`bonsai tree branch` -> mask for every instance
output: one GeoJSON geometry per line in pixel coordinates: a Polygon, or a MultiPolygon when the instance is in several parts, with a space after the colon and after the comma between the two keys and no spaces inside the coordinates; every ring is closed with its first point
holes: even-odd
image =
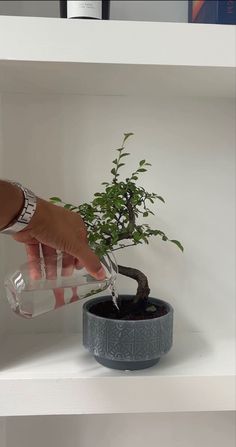
{"type": "Polygon", "coordinates": [[[121,232],[121,233],[118,238],[118,242],[119,241],[126,239],[132,239],[133,237],[133,232],[135,228],[135,215],[133,207],[131,201],[132,196],[132,192],[130,191],[129,190],[129,195],[125,193],[127,212],[128,210],[128,216],[129,218],[128,225],[125,232],[121,232]]]}
{"type": "Polygon", "coordinates": [[[135,227],[135,215],[131,201],[132,197],[132,193],[130,190],[129,195],[129,197],[126,196],[127,202],[127,207],[129,218],[129,226],[128,224],[129,233],[132,235],[133,232],[135,227]]]}
{"type": "Polygon", "coordinates": [[[125,244],[113,249],[112,250],[112,251],[116,251],[121,249],[126,248],[133,246],[134,246],[138,245],[135,243],[131,243],[133,244],[129,244],[125,245],[125,244]]]}
{"type": "MultiPolygon", "coordinates": [[[[64,202],[58,197],[51,198],[52,202],[63,206],[69,210],[75,212],[79,212],[87,225],[88,235],[88,241],[90,245],[96,252],[98,256],[102,256],[108,252],[117,250],[143,243],[148,244],[151,237],[158,236],[164,241],[169,241],[173,243],[183,252],[183,246],[179,241],[174,239],[169,239],[163,231],[158,229],[153,229],[147,224],[142,221],[150,215],[154,215],[154,213],[149,207],[157,200],[165,203],[163,197],[151,192],[146,191],[143,187],[137,184],[140,176],[145,173],[150,165],[145,159],[139,161],[137,168],[129,177],[120,180],[120,171],[125,165],[124,161],[130,153],[126,152],[125,145],[127,139],[134,134],[125,132],[121,147],[116,149],[117,153],[116,157],[112,162],[113,166],[111,170],[112,180],[103,182],[103,191],[95,193],[93,200],[89,203],[83,203],[78,206],[64,202]],[[128,246],[123,241],[127,241],[128,246]]],[[[142,272],[136,269],[119,265],[118,268],[120,274],[136,280],[138,284],[137,293],[134,299],[135,307],[131,302],[132,311],[140,306],[146,306],[150,291],[147,278],[142,272]]]]}
{"type": "Polygon", "coordinates": [[[150,290],[147,277],[142,272],[137,269],[136,269],[129,267],[118,265],[118,271],[120,274],[133,279],[137,281],[138,285],[137,292],[133,302],[135,304],[141,300],[145,302],[147,301],[150,291],[150,290]]]}

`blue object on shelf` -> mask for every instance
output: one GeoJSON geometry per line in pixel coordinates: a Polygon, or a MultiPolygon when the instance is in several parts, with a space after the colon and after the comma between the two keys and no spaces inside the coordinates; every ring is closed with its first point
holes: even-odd
{"type": "Polygon", "coordinates": [[[189,22],[194,23],[203,23],[226,24],[236,24],[236,0],[189,0],[189,22]]]}

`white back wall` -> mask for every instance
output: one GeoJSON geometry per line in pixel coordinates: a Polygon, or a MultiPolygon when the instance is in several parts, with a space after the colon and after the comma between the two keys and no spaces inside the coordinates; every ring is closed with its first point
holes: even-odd
{"type": "MultiPolygon", "coordinates": [[[[0,336],[3,334],[5,326],[5,320],[4,309],[6,306],[6,302],[2,301],[2,299],[4,296],[4,289],[3,285],[4,269],[5,262],[4,255],[4,242],[3,238],[0,238],[0,279],[1,277],[0,284],[0,336]]],[[[0,94],[0,178],[3,178],[3,141],[2,122],[2,99],[0,94]]]]}
{"type": "MultiPolygon", "coordinates": [[[[127,161],[129,168],[123,170],[125,174],[136,167],[138,161],[145,158],[152,163],[150,171],[142,176],[142,183],[148,190],[157,192],[166,199],[166,204],[158,203],[154,209],[158,215],[150,220],[153,226],[165,230],[170,237],[180,239],[185,247],[184,255],[172,244],[165,243],[158,239],[153,239],[150,246],[142,246],[128,249],[117,255],[119,262],[139,268],[148,274],[152,295],[169,301],[174,305],[176,330],[204,331],[233,331],[235,327],[234,281],[235,177],[235,106],[233,101],[220,99],[173,99],[126,97],[96,97],[69,95],[3,95],[2,105],[3,117],[3,177],[16,179],[29,186],[40,195],[46,198],[57,194],[67,201],[77,203],[91,199],[93,193],[100,188],[100,183],[110,178],[111,162],[114,158],[114,149],[120,146],[123,131],[133,131],[136,135],[126,144],[131,156],[127,161]]],[[[11,332],[75,331],[80,330],[81,303],[72,305],[32,321],[22,320],[12,314],[2,301],[6,324],[11,332]]],[[[24,260],[23,248],[6,238],[5,272],[16,267],[20,260],[24,260]]],[[[136,289],[132,281],[119,279],[119,292],[132,292],[136,289]]]]}
{"type": "Polygon", "coordinates": [[[98,447],[121,447],[143,447],[147,441],[149,446],[161,445],[168,447],[206,447],[210,446],[219,447],[235,447],[235,414],[231,412],[215,412],[211,413],[203,412],[201,413],[174,413],[127,415],[99,415],[60,417],[56,416],[36,417],[15,417],[7,418],[6,437],[7,442],[0,447],[38,447],[44,446],[71,447],[90,447],[94,445],[98,447]]]}
{"type": "MultiPolygon", "coordinates": [[[[178,22],[187,22],[188,10],[188,0],[169,0],[159,1],[138,0],[140,1],[133,0],[129,1],[113,0],[111,2],[110,16],[112,20],[136,20],[178,22]]],[[[0,0],[0,15],[11,15],[32,16],[59,17],[59,1],[53,0],[42,1],[28,0],[19,1],[11,0],[4,1],[0,0]]]]}
{"type": "Polygon", "coordinates": [[[1,447],[7,447],[6,442],[6,418],[2,417],[0,417],[0,443],[1,447]]]}
{"type": "Polygon", "coordinates": [[[111,0],[111,19],[116,20],[140,20],[149,21],[184,22],[188,22],[188,1],[184,0],[161,0],[155,1],[141,0],[137,1],[129,0],[122,1],[118,0],[111,0]]]}

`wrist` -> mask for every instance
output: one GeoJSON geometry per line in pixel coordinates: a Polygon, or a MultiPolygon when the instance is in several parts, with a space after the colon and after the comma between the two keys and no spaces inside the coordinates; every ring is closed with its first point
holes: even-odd
{"type": "Polygon", "coordinates": [[[0,181],[0,201],[1,205],[0,222],[0,231],[11,224],[17,217],[21,212],[24,206],[24,195],[22,190],[17,186],[9,182],[0,181]]]}
{"type": "Polygon", "coordinates": [[[0,200],[0,203],[5,203],[5,212],[2,213],[3,217],[5,217],[5,222],[2,218],[2,224],[1,234],[14,234],[19,232],[23,230],[27,227],[31,220],[35,212],[37,205],[37,199],[34,193],[27,188],[18,183],[9,183],[5,182],[6,184],[7,191],[4,191],[5,184],[2,189],[0,183],[0,192],[2,200],[0,200]],[[23,208],[22,206],[21,197],[19,194],[19,189],[23,196],[23,208]],[[14,218],[10,220],[10,216],[14,218]],[[11,211],[10,213],[9,208],[11,211]]]}
{"type": "Polygon", "coordinates": [[[44,224],[46,218],[50,212],[49,207],[50,203],[45,200],[38,197],[37,198],[37,206],[34,214],[30,222],[26,228],[27,229],[36,229],[40,227],[44,224]]]}

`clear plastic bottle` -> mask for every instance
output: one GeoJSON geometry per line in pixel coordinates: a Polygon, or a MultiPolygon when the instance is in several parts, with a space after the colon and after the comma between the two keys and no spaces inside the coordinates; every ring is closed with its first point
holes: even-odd
{"type": "Polygon", "coordinates": [[[35,261],[29,262],[23,265],[15,272],[7,277],[5,281],[5,286],[8,300],[12,310],[18,315],[25,318],[32,318],[57,309],[68,304],[76,302],[110,288],[112,289],[116,279],[117,273],[117,264],[114,256],[110,253],[101,258],[101,262],[106,272],[106,277],[103,281],[97,280],[93,277],[83,268],[76,268],[71,262],[71,257],[64,254],[60,254],[46,258],[40,258],[35,261]]]}

